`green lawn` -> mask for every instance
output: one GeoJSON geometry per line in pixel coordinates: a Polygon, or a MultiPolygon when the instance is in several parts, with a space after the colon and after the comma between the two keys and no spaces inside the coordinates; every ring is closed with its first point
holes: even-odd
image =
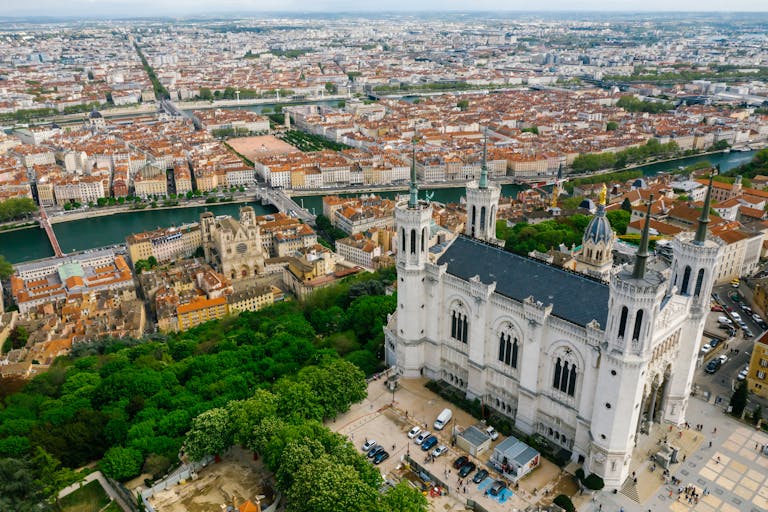
{"type": "MultiPolygon", "coordinates": [[[[58,510],[61,512],[97,512],[110,502],[109,498],[98,482],[94,480],[76,491],[63,498],[60,502],[58,510]]],[[[108,510],[120,510],[119,506],[115,508],[110,507],[108,510]]]]}

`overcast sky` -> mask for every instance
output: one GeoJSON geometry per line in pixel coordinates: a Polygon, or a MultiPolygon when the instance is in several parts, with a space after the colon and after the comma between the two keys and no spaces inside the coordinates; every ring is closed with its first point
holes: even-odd
{"type": "Polygon", "coordinates": [[[375,11],[384,9],[388,11],[504,10],[517,11],[657,11],[757,11],[768,12],[768,0],[731,0],[727,2],[719,0],[612,0],[608,2],[604,0],[440,0],[387,0],[382,2],[342,0],[40,0],[34,2],[26,2],[22,0],[0,0],[0,16],[148,16],[159,15],[182,16],[211,13],[283,11],[310,12],[375,11]]]}

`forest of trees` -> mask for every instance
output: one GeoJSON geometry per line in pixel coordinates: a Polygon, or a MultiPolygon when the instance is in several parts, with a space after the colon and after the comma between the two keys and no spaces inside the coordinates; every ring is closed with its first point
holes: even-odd
{"type": "Polygon", "coordinates": [[[592,172],[597,170],[614,168],[619,169],[635,163],[642,162],[651,157],[657,157],[672,156],[679,150],[678,145],[674,141],[662,144],[656,139],[651,138],[645,145],[637,147],[633,147],[614,153],[610,152],[596,153],[588,153],[577,156],[574,160],[572,167],[575,172],[592,172]]]}
{"type": "MultiPolygon", "coordinates": [[[[378,476],[365,470],[354,449],[318,423],[339,413],[365,396],[365,375],[381,370],[384,321],[395,308],[395,297],[383,293],[395,278],[393,269],[357,277],[315,294],[305,305],[287,301],[261,311],[210,322],[184,332],[141,339],[110,339],[76,345],[69,357],[59,358],[48,371],[25,384],[0,380],[0,510],[38,510],[37,504],[77,477],[71,470],[101,458],[100,469],[118,479],[130,478],[144,471],[159,477],[178,460],[177,455],[186,438],[189,456],[225,449],[231,440],[262,452],[270,468],[278,471],[292,460],[282,450],[311,449],[319,461],[332,461],[330,473],[310,462],[313,472],[297,469],[303,485],[283,485],[293,511],[317,503],[314,493],[338,491],[337,479],[357,485],[355,492],[371,499],[370,511],[379,509],[378,476]],[[249,422],[264,418],[259,437],[243,437],[234,426],[222,434],[216,444],[195,433],[203,430],[212,436],[215,430],[202,426],[225,414],[232,416],[268,396],[275,406],[259,415],[248,413],[249,422]],[[311,431],[313,442],[301,440],[311,431]]],[[[397,489],[392,499],[407,490],[397,489]]],[[[334,510],[355,510],[338,506],[334,510]]]]}
{"type": "MultiPolygon", "coordinates": [[[[534,224],[520,223],[508,229],[504,221],[497,222],[497,237],[506,241],[505,250],[526,256],[533,250],[545,252],[564,243],[569,249],[572,245],[581,246],[582,237],[591,217],[586,215],[577,214],[572,216],[558,218],[534,224]]],[[[619,235],[625,234],[630,218],[630,212],[619,209],[606,212],[606,215],[614,231],[619,235]]]]}

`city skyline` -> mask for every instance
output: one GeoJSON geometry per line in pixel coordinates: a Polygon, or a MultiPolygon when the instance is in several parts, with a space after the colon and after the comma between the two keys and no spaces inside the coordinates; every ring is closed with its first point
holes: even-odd
{"type": "Polygon", "coordinates": [[[301,0],[261,0],[254,2],[243,0],[225,0],[214,4],[200,0],[181,1],[173,0],[160,4],[146,0],[131,2],[124,0],[75,0],[65,4],[52,0],[44,0],[34,6],[18,3],[0,8],[0,16],[15,17],[57,17],[86,18],[115,16],[134,18],[153,16],[238,15],[245,15],[283,13],[289,14],[308,13],[436,13],[452,11],[482,13],[486,12],[523,13],[570,12],[574,13],[601,12],[613,13],[632,12],[652,13],[687,12],[695,13],[710,12],[734,13],[747,12],[768,12],[768,4],[759,5],[749,0],[734,0],[725,11],[722,3],[711,1],[682,0],[673,4],[659,0],[650,0],[639,6],[630,0],[620,0],[609,5],[597,2],[578,0],[548,0],[536,3],[534,8],[527,2],[507,2],[496,0],[480,0],[473,2],[463,0],[431,1],[415,3],[398,0],[386,4],[386,8],[377,9],[374,5],[361,6],[357,3],[346,0],[323,0],[309,4],[301,0]]]}

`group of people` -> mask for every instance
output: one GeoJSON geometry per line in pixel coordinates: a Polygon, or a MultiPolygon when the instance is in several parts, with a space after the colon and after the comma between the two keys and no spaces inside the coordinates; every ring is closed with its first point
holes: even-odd
{"type": "Polygon", "coordinates": [[[704,488],[700,495],[698,489],[693,485],[691,484],[684,487],[682,486],[678,488],[678,501],[685,500],[690,504],[697,505],[700,498],[709,494],[708,488],[704,488]]]}

